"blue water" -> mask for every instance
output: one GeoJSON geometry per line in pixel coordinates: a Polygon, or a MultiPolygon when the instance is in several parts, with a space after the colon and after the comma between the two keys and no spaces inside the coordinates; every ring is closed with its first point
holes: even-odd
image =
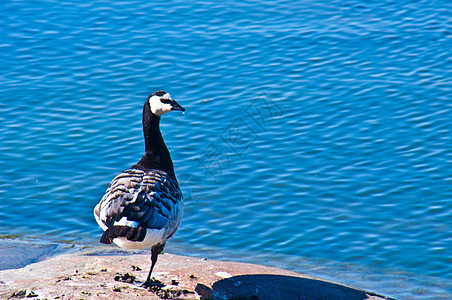
{"type": "Polygon", "coordinates": [[[163,117],[162,128],[186,200],[184,220],[176,236],[168,244],[168,252],[260,263],[282,267],[399,298],[452,298],[452,22],[450,1],[267,1],[184,2],[114,1],[5,1],[0,6],[0,234],[53,242],[63,241],[96,246],[101,233],[92,216],[92,208],[101,198],[113,176],[138,161],[143,153],[140,111],[148,93],[165,89],[187,109],[186,115],[174,112],[163,117]]]}

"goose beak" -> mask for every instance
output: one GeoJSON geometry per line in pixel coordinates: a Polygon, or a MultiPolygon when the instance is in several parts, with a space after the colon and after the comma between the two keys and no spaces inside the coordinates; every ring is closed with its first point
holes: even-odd
{"type": "Polygon", "coordinates": [[[172,100],[171,105],[172,106],[171,110],[178,110],[184,112],[185,110],[185,108],[184,108],[180,105],[174,100],[172,100]]]}

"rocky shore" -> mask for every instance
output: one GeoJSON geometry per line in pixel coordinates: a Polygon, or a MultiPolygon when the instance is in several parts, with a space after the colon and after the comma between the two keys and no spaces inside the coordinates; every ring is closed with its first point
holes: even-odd
{"type": "Polygon", "coordinates": [[[149,254],[140,254],[119,250],[112,251],[111,248],[98,248],[67,254],[62,254],[21,268],[0,271],[0,299],[152,299],[261,299],[275,300],[280,299],[346,299],[350,300],[373,299],[391,299],[373,293],[326,281],[302,274],[276,268],[250,264],[211,260],[167,254],[160,255],[153,275],[162,284],[149,291],[139,286],[146,277],[149,266],[149,254]]]}

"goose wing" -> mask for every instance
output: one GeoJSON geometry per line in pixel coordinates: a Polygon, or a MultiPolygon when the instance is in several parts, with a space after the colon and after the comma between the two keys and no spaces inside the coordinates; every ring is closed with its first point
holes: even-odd
{"type": "Polygon", "coordinates": [[[122,172],[116,176],[110,184],[105,195],[95,209],[95,217],[100,226],[105,230],[117,224],[126,225],[131,225],[133,227],[142,227],[148,229],[161,229],[167,225],[170,220],[172,211],[177,204],[182,199],[182,195],[176,180],[169,176],[166,172],[159,170],[147,170],[131,168],[122,172]]]}

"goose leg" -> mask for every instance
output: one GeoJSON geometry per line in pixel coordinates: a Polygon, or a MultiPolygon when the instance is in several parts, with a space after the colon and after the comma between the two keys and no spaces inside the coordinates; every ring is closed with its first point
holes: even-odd
{"type": "Polygon", "coordinates": [[[151,265],[149,273],[146,280],[142,285],[142,287],[149,288],[156,285],[160,285],[159,284],[152,281],[151,279],[151,275],[154,267],[157,261],[158,257],[159,254],[163,251],[165,244],[166,243],[160,244],[160,243],[156,245],[154,245],[151,249],[151,265]]]}

